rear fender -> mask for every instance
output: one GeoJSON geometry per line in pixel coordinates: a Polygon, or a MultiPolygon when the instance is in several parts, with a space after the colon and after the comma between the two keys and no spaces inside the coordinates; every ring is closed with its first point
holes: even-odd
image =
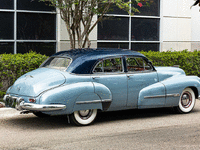
{"type": "Polygon", "coordinates": [[[109,109],[110,106],[112,102],[112,94],[110,90],[104,85],[99,83],[93,82],[94,86],[94,90],[95,92],[100,98],[102,102],[102,106],[104,111],[109,109]]]}
{"type": "MultiPolygon", "coordinates": [[[[69,114],[73,113],[74,110],[78,110],[78,108],[74,109],[76,104],[76,100],[77,100],[81,99],[82,95],[85,99],[87,99],[83,96],[88,95],[84,93],[89,93],[89,98],[98,98],[98,97],[94,92],[94,87],[92,83],[93,82],[81,82],[77,83],[61,86],[54,89],[49,90],[43,93],[40,98],[40,104],[62,104],[66,105],[66,109],[64,113],[63,111],[64,114],[69,114]],[[92,92],[93,94],[93,95],[91,94],[92,92]]],[[[98,108],[102,108],[100,107],[98,106],[98,108]]]]}

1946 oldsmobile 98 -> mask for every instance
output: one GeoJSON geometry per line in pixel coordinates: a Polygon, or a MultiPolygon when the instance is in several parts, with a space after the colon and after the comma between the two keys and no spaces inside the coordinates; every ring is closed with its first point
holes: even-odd
{"type": "Polygon", "coordinates": [[[150,61],[143,55],[135,51],[119,49],[78,49],[59,52],[50,57],[37,69],[22,76],[8,89],[4,99],[7,107],[14,107],[18,110],[22,111],[22,113],[31,112],[40,117],[47,115],[69,115],[70,121],[78,125],[89,125],[94,121],[97,115],[97,111],[108,111],[128,109],[159,108],[157,107],[174,107],[181,113],[190,113],[194,107],[196,99],[199,97],[200,85],[200,79],[195,76],[186,76],[184,71],[182,69],[173,67],[154,67],[150,61]]]}

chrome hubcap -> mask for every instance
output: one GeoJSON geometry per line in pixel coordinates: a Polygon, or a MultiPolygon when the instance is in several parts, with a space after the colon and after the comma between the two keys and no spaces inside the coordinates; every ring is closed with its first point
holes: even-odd
{"type": "Polygon", "coordinates": [[[188,92],[184,92],[181,98],[181,103],[184,108],[187,108],[191,105],[192,101],[192,97],[190,93],[188,92]]]}
{"type": "Polygon", "coordinates": [[[83,119],[85,120],[89,118],[92,114],[92,110],[80,110],[79,112],[79,116],[83,119]]]}

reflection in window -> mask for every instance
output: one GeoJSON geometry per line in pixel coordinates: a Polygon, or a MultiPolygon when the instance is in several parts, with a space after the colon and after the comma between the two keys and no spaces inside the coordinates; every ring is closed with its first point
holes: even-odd
{"type": "Polygon", "coordinates": [[[17,9],[20,10],[26,10],[41,11],[55,11],[55,7],[49,6],[50,2],[41,2],[38,0],[18,0],[17,3],[17,9]]]}
{"type": "Polygon", "coordinates": [[[14,9],[14,0],[0,0],[0,9],[14,9]]]}
{"type": "MultiPolygon", "coordinates": [[[[115,4],[111,4],[109,11],[108,10],[107,14],[115,14],[128,15],[128,12],[125,10],[121,9],[117,6],[115,4]]],[[[128,2],[130,0],[125,0],[125,2],[128,2]]],[[[105,7],[103,6],[102,6],[103,8],[105,7]]]]}
{"type": "Polygon", "coordinates": [[[141,2],[143,1],[139,2],[142,4],[141,7],[136,4],[134,0],[132,5],[140,11],[139,13],[134,12],[133,11],[134,15],[151,16],[159,16],[160,14],[160,0],[149,0],[148,3],[150,4],[148,7],[145,1],[141,2]]]}
{"type": "Polygon", "coordinates": [[[149,50],[154,51],[159,51],[159,43],[132,43],[131,45],[131,49],[135,51],[151,51],[149,50]]]}
{"type": "Polygon", "coordinates": [[[6,42],[0,42],[0,54],[5,54],[3,53],[9,54],[9,53],[13,54],[14,52],[14,43],[6,42]]]}
{"type": "Polygon", "coordinates": [[[116,72],[121,72],[123,71],[122,66],[122,59],[120,58],[110,58],[112,59],[107,59],[99,62],[96,66],[94,70],[94,73],[109,72],[109,73],[116,72]]]}
{"type": "Polygon", "coordinates": [[[132,18],[131,21],[131,40],[134,41],[159,41],[159,19],[150,19],[136,18],[132,18]]]}
{"type": "Polygon", "coordinates": [[[14,37],[14,21],[13,16],[14,18],[14,13],[1,12],[0,15],[0,40],[3,39],[3,40],[8,39],[13,39],[14,37]]]}
{"type": "Polygon", "coordinates": [[[28,53],[30,51],[34,51],[41,54],[45,54],[45,55],[49,56],[53,55],[56,51],[56,43],[40,43],[36,42],[30,43],[32,42],[27,42],[25,43],[17,43],[17,53],[28,53]]]}
{"type": "Polygon", "coordinates": [[[98,40],[128,40],[129,30],[129,19],[127,18],[117,17],[113,17],[111,18],[110,16],[110,18],[98,23],[98,40]]]}
{"type": "Polygon", "coordinates": [[[55,40],[56,38],[56,15],[48,14],[29,13],[18,13],[17,24],[17,39],[20,40],[55,40]]]}
{"type": "Polygon", "coordinates": [[[139,57],[133,57],[135,58],[131,57],[126,59],[127,65],[127,71],[132,72],[137,71],[141,71],[152,70],[152,68],[143,58],[139,57]]]}

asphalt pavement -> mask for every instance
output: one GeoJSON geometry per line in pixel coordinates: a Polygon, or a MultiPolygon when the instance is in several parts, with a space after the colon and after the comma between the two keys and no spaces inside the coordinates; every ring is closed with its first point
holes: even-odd
{"type": "Polygon", "coordinates": [[[67,116],[60,116],[44,118],[39,118],[31,114],[22,115],[17,111],[13,109],[1,108],[0,111],[0,150],[47,150],[45,149],[54,150],[60,149],[63,150],[69,149],[82,150],[96,150],[107,149],[105,150],[126,149],[136,150],[140,149],[157,150],[163,149],[184,150],[200,150],[200,102],[198,99],[194,110],[188,114],[176,114],[171,108],[167,108],[140,110],[131,110],[111,112],[101,113],[98,116],[94,124],[89,126],[79,127],[68,124],[67,116]]]}

